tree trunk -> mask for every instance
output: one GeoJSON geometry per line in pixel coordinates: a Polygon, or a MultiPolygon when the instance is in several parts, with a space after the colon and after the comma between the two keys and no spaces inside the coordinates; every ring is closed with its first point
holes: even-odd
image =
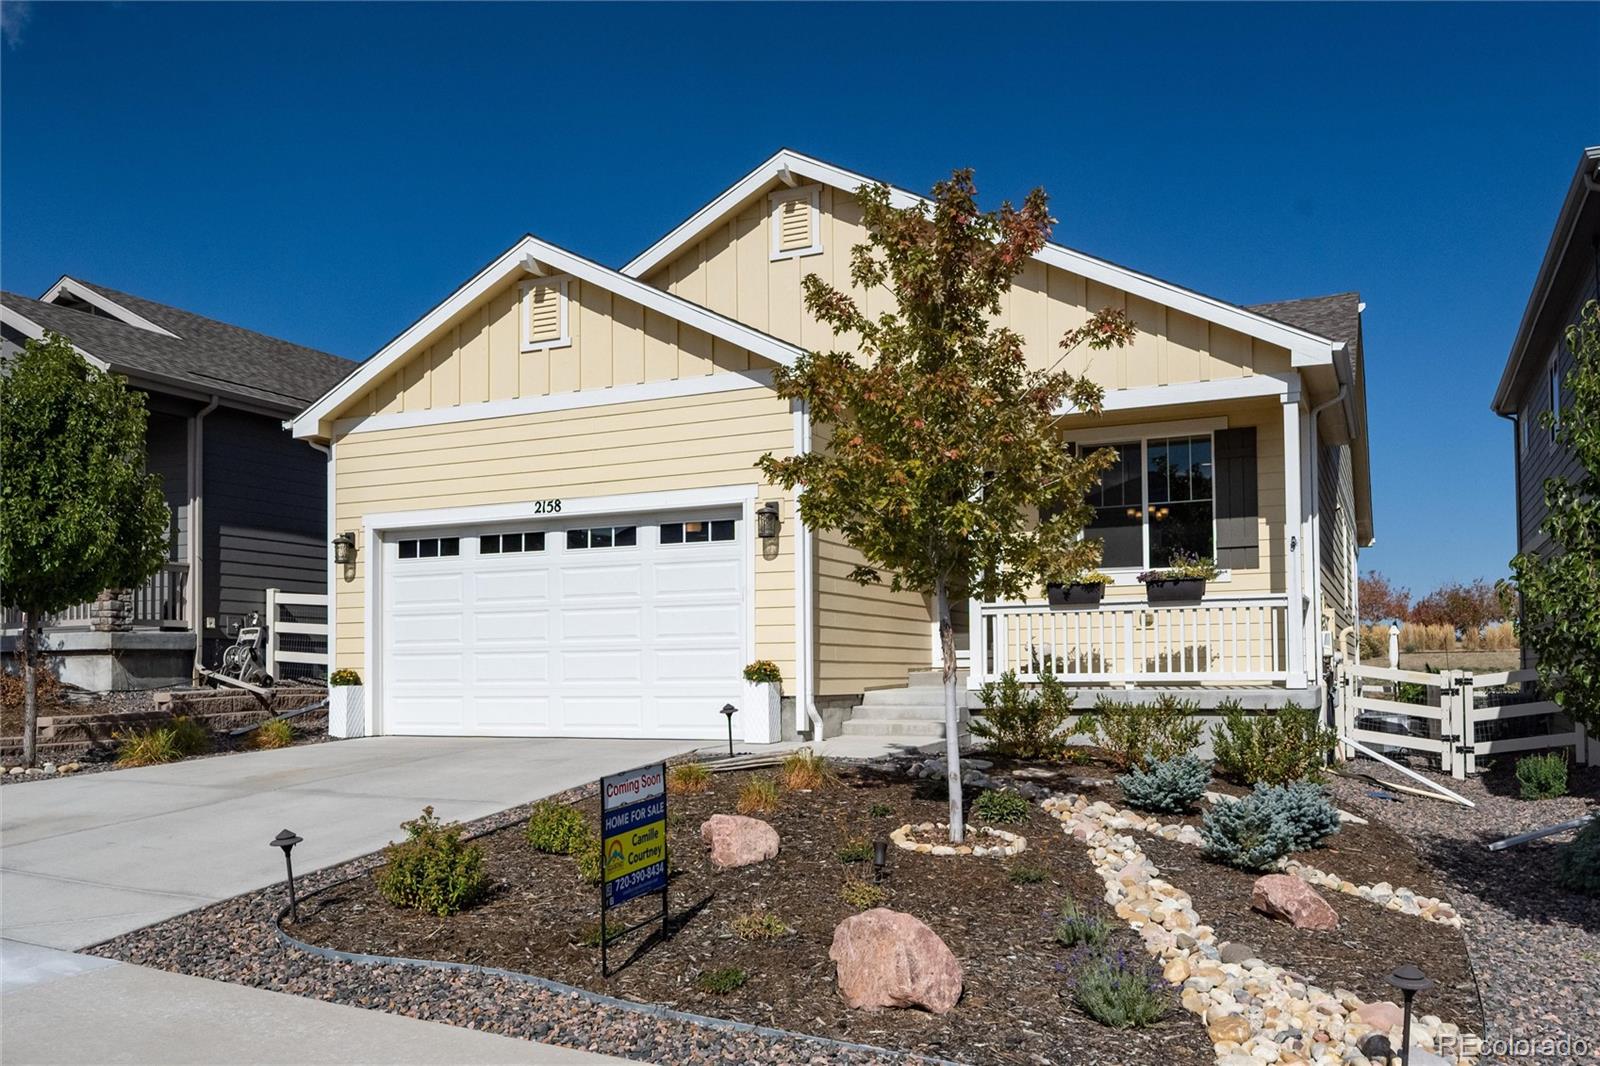
{"type": "Polygon", "coordinates": [[[37,758],[37,726],[38,718],[34,639],[33,635],[35,618],[32,611],[23,611],[22,646],[24,693],[23,748],[23,764],[28,767],[35,767],[37,758]]]}
{"type": "Polygon", "coordinates": [[[959,719],[956,683],[956,655],[954,633],[950,618],[949,591],[945,579],[939,578],[935,584],[935,600],[938,619],[943,671],[943,687],[945,707],[947,776],[949,804],[949,827],[951,844],[958,845],[964,842],[964,825],[960,754],[959,719]]]}

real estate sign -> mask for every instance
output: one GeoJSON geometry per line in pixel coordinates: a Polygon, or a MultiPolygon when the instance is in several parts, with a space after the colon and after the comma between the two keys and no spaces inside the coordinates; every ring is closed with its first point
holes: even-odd
{"type": "Polygon", "coordinates": [[[667,882],[667,850],[665,772],[664,764],[658,763],[603,778],[601,784],[602,814],[602,860],[603,908],[610,908],[643,895],[665,891],[667,882]]]}

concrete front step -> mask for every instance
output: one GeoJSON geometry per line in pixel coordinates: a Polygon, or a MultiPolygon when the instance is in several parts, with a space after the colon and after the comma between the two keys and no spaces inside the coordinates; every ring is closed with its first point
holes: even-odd
{"type": "MultiPolygon", "coordinates": [[[[944,693],[942,688],[932,687],[908,687],[910,688],[870,690],[863,695],[859,706],[880,707],[923,706],[943,706],[944,693]]],[[[966,702],[966,689],[960,688],[956,693],[958,707],[966,702]]]]}
{"type": "Polygon", "coordinates": [[[942,704],[902,705],[890,705],[862,704],[853,709],[852,720],[927,720],[943,722],[945,718],[945,710],[942,704]]]}
{"type": "Polygon", "coordinates": [[[901,720],[864,720],[853,717],[843,724],[842,734],[848,736],[918,737],[932,739],[939,739],[945,737],[943,721],[901,720]]]}
{"type": "MultiPolygon", "coordinates": [[[[913,688],[938,687],[943,686],[943,671],[939,669],[912,671],[908,677],[908,685],[913,688]]],[[[964,689],[967,683],[968,675],[968,670],[957,670],[956,675],[956,682],[958,689],[964,689]]]]}

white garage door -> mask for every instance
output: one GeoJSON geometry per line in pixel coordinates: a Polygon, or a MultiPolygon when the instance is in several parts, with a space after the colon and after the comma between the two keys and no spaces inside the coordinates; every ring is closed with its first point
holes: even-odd
{"type": "Polygon", "coordinates": [[[746,629],[744,524],[730,511],[637,518],[581,518],[561,523],[404,533],[386,537],[383,546],[381,731],[396,734],[714,738],[725,735],[724,704],[741,701],[746,629]]]}

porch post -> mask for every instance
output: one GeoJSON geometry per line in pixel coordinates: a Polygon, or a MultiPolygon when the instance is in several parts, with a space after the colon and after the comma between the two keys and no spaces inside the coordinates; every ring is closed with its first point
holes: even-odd
{"type": "Polygon", "coordinates": [[[1303,577],[1302,478],[1300,389],[1297,382],[1291,382],[1282,399],[1284,461],[1284,492],[1285,514],[1283,530],[1287,600],[1286,623],[1287,687],[1304,688],[1307,683],[1305,656],[1303,577]]]}
{"type": "Polygon", "coordinates": [[[982,612],[982,601],[976,598],[968,598],[968,637],[969,673],[967,686],[969,690],[977,690],[987,678],[987,649],[985,641],[985,622],[982,612]]]}

